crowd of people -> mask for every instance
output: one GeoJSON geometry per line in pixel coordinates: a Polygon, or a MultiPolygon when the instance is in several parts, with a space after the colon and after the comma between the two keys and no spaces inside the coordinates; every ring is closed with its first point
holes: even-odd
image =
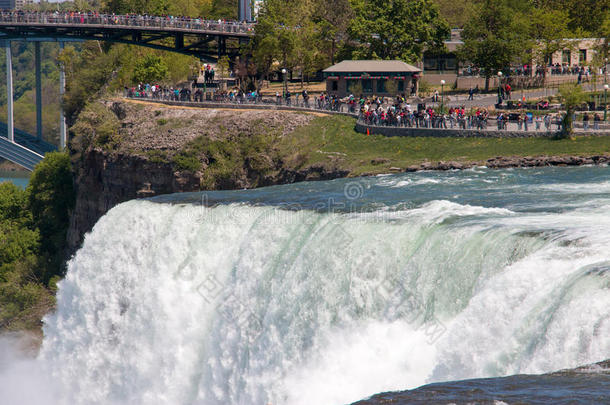
{"type": "MultiPolygon", "coordinates": [[[[519,65],[503,70],[505,76],[527,77],[534,76],[544,76],[546,69],[546,73],[552,75],[577,75],[586,80],[593,74],[589,66],[580,66],[576,64],[572,65],[566,63],[562,64],[556,63],[545,66],[538,65],[534,67],[531,65],[519,65]]],[[[461,71],[461,75],[466,76],[480,76],[484,74],[482,70],[472,66],[467,66],[461,71]]],[[[598,72],[602,75],[606,73],[602,67],[602,71],[598,72]]]]}
{"type": "MultiPolygon", "coordinates": [[[[496,121],[491,129],[526,131],[546,131],[561,130],[562,118],[559,114],[534,115],[526,112],[509,112],[499,111],[493,118],[486,109],[478,108],[467,111],[464,106],[438,109],[421,103],[414,109],[402,95],[395,98],[373,97],[356,97],[352,95],[342,98],[323,92],[311,99],[306,89],[293,93],[287,91],[264,98],[261,93],[255,90],[246,92],[236,88],[225,91],[216,91],[208,101],[244,104],[252,103],[273,104],[333,111],[349,112],[358,115],[360,121],[367,125],[415,128],[482,130],[490,128],[489,122],[496,121]]],[[[125,96],[132,98],[145,98],[164,101],[203,102],[205,94],[202,88],[175,87],[141,83],[130,88],[125,88],[125,96]]],[[[599,130],[602,120],[599,114],[584,113],[581,119],[583,129],[588,131],[591,122],[594,130],[599,130]]],[[[510,96],[510,88],[503,87],[504,97],[510,96]]],[[[209,70],[204,65],[204,71],[209,70]]]]}
{"type": "Polygon", "coordinates": [[[87,12],[69,11],[62,11],[44,12],[21,10],[5,10],[0,12],[0,22],[55,24],[84,24],[107,25],[149,27],[190,29],[240,33],[253,31],[255,24],[229,20],[214,20],[171,15],[159,16],[132,14],[123,15],[107,14],[91,11],[87,12]]]}
{"type": "Polygon", "coordinates": [[[201,66],[201,74],[204,78],[204,82],[207,84],[213,83],[215,79],[215,71],[213,66],[209,64],[205,64],[201,66]]]}
{"type": "Polygon", "coordinates": [[[141,83],[136,86],[130,87],[131,88],[125,87],[124,92],[125,96],[131,98],[147,98],[156,100],[171,101],[203,101],[203,93],[199,90],[194,92],[188,87],[181,88],[170,86],[163,86],[155,84],[143,84],[141,83]]]}
{"type": "Polygon", "coordinates": [[[426,108],[420,105],[417,109],[412,109],[410,104],[406,103],[405,99],[398,98],[393,105],[385,105],[379,99],[361,101],[362,105],[360,113],[360,120],[369,125],[380,126],[408,127],[413,128],[464,129],[477,129],[481,130],[486,129],[489,115],[488,111],[484,109],[477,109],[473,111],[467,112],[464,107],[451,108],[446,112],[430,107],[426,108]]]}

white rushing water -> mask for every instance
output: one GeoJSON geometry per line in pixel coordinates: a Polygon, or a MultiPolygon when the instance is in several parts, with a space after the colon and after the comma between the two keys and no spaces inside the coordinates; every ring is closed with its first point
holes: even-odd
{"type": "Polygon", "coordinates": [[[209,208],[135,201],[120,205],[101,219],[69,266],[67,277],[60,285],[57,312],[45,319],[45,339],[36,367],[51,375],[53,390],[46,399],[51,404],[263,404],[344,404],[384,391],[412,388],[430,382],[522,373],[540,373],[605,360],[610,352],[610,263],[608,206],[585,207],[563,213],[517,214],[506,209],[469,206],[446,201],[432,201],[414,209],[343,214],[232,205],[209,208]]]}

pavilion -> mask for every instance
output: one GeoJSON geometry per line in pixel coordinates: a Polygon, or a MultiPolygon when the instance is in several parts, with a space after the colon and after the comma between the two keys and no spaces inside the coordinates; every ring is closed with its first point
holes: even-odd
{"type": "MultiPolygon", "coordinates": [[[[326,89],[328,94],[343,97],[361,90],[363,96],[394,96],[401,94],[408,96],[416,92],[421,69],[398,60],[346,60],[328,68],[323,71],[326,82],[326,89]]],[[[359,97],[360,94],[353,94],[359,97]]]]}

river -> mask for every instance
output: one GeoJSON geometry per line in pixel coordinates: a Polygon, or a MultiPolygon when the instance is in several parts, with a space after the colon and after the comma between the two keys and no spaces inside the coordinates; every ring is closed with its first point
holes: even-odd
{"type": "Polygon", "coordinates": [[[33,366],[46,379],[43,403],[98,404],[215,404],[332,405],[347,404],[384,392],[408,390],[434,383],[412,393],[391,393],[366,403],[377,404],[393,398],[399,403],[511,403],[601,403],[610,396],[608,366],[592,366],[568,381],[571,372],[543,375],[610,359],[610,167],[581,167],[501,170],[475,169],[456,172],[427,172],[287,185],[254,190],[181,194],[128,202],[113,209],[97,223],[70,264],[65,280],[59,286],[57,311],[45,318],[43,347],[33,366]]]}
{"type": "Polygon", "coordinates": [[[18,186],[22,188],[26,188],[29,181],[30,173],[28,172],[22,172],[4,171],[0,170],[0,183],[7,182],[7,181],[12,182],[18,186]]]}

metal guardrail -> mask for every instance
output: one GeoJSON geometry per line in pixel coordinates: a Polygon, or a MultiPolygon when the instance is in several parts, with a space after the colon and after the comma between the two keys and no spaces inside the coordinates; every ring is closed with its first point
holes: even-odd
{"type": "Polygon", "coordinates": [[[441,129],[461,130],[470,131],[499,131],[528,132],[561,131],[561,121],[555,119],[550,122],[548,127],[543,121],[536,127],[536,122],[530,121],[526,124],[517,120],[503,120],[499,123],[495,117],[488,117],[487,119],[465,118],[452,119],[436,117],[425,119],[420,117],[407,119],[398,123],[379,120],[369,120],[359,117],[357,123],[363,126],[381,128],[385,128],[441,129]]]}
{"type": "Polygon", "coordinates": [[[235,21],[209,20],[197,18],[166,16],[132,15],[125,15],[103,14],[91,12],[86,13],[72,12],[45,12],[5,11],[0,13],[0,25],[16,24],[29,25],[72,25],[109,26],[120,28],[132,28],[136,27],[166,29],[177,29],[193,31],[226,33],[243,34],[253,34],[254,24],[235,21]]]}
{"type": "MultiPolygon", "coordinates": [[[[6,137],[6,135],[0,136],[0,157],[22,166],[28,170],[32,171],[37,164],[44,158],[45,153],[58,150],[56,146],[40,139],[22,130],[14,129],[15,143],[9,141],[6,137]]],[[[0,133],[5,134],[8,132],[7,124],[0,121],[0,133]]]]}
{"type": "Polygon", "coordinates": [[[294,101],[288,102],[284,100],[278,101],[274,98],[264,98],[250,99],[245,97],[232,99],[224,98],[215,98],[211,100],[205,100],[194,97],[189,98],[178,96],[147,97],[124,95],[127,99],[161,103],[174,103],[177,105],[210,107],[225,106],[229,108],[233,107],[238,108],[277,109],[287,110],[342,114],[358,117],[358,109],[354,108],[350,105],[342,102],[338,103],[325,102],[321,103],[316,100],[312,100],[307,103],[294,101]]]}
{"type": "Polygon", "coordinates": [[[30,171],[33,171],[35,166],[41,161],[43,160],[43,156],[24,147],[16,143],[10,142],[7,138],[0,136],[0,157],[19,165],[30,171]]]}

